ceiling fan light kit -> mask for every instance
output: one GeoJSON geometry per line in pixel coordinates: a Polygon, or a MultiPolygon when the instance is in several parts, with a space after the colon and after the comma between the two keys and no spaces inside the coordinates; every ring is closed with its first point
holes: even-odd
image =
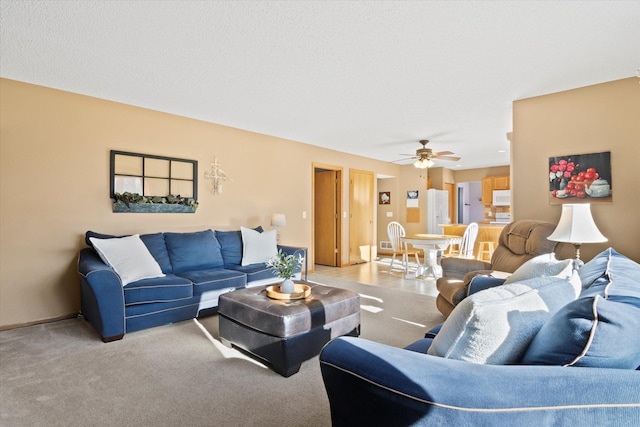
{"type": "Polygon", "coordinates": [[[422,158],[413,163],[413,166],[420,169],[425,169],[431,167],[435,164],[431,159],[427,158],[422,158]]]}
{"type": "Polygon", "coordinates": [[[431,149],[426,147],[426,144],[430,141],[425,139],[418,141],[422,144],[422,148],[416,150],[415,156],[408,157],[411,159],[417,159],[413,164],[414,167],[420,169],[425,169],[431,167],[435,165],[434,159],[457,161],[461,159],[458,157],[449,155],[454,153],[449,151],[445,151],[433,153],[431,149]]]}

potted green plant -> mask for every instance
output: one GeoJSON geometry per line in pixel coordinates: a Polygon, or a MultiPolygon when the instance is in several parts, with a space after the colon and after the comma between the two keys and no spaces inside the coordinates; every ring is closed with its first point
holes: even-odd
{"type": "Polygon", "coordinates": [[[198,202],[193,198],[183,197],[179,195],[157,196],[143,196],[138,193],[123,192],[125,193],[115,193],[114,197],[113,212],[132,212],[155,213],[163,212],[184,213],[191,213],[195,212],[198,206],[198,202]]]}
{"type": "Polygon", "coordinates": [[[271,269],[273,273],[283,280],[283,282],[280,286],[280,292],[289,294],[293,293],[295,289],[295,285],[292,279],[295,274],[295,270],[301,266],[303,261],[303,256],[301,255],[286,254],[280,249],[277,255],[266,262],[267,267],[271,269]]]}

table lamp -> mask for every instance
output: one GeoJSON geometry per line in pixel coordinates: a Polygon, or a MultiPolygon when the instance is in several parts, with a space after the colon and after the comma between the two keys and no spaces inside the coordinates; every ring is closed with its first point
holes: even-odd
{"type": "Polygon", "coordinates": [[[285,214],[281,213],[273,213],[271,217],[271,226],[276,228],[277,238],[278,242],[279,240],[279,234],[278,227],[285,226],[286,226],[286,219],[285,214]]]}
{"type": "Polygon", "coordinates": [[[589,203],[582,203],[580,204],[563,204],[561,216],[557,226],[548,239],[554,241],[574,244],[575,252],[574,269],[581,267],[584,263],[580,259],[580,246],[584,243],[591,243],[604,242],[608,240],[598,229],[592,217],[589,203]]]}

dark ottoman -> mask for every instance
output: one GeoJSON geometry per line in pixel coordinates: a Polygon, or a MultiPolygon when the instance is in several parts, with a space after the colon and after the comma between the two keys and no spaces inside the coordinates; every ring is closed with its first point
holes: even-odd
{"type": "Polygon", "coordinates": [[[291,301],[283,301],[272,299],[266,296],[266,286],[244,289],[220,295],[218,309],[220,339],[224,345],[237,347],[267,362],[275,371],[283,376],[288,377],[298,372],[302,362],[319,354],[323,346],[332,339],[343,335],[358,336],[360,332],[360,312],[359,295],[348,290],[305,282],[296,281],[311,286],[311,295],[306,299],[291,301]]]}

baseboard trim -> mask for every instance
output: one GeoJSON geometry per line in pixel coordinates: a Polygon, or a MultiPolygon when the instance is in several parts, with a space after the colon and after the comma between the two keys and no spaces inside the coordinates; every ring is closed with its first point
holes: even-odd
{"type": "Polygon", "coordinates": [[[41,324],[50,323],[58,321],[70,319],[78,317],[78,313],[74,314],[70,314],[53,318],[43,319],[24,323],[8,325],[0,325],[0,331],[2,331],[14,329],[31,326],[41,324]]]}

